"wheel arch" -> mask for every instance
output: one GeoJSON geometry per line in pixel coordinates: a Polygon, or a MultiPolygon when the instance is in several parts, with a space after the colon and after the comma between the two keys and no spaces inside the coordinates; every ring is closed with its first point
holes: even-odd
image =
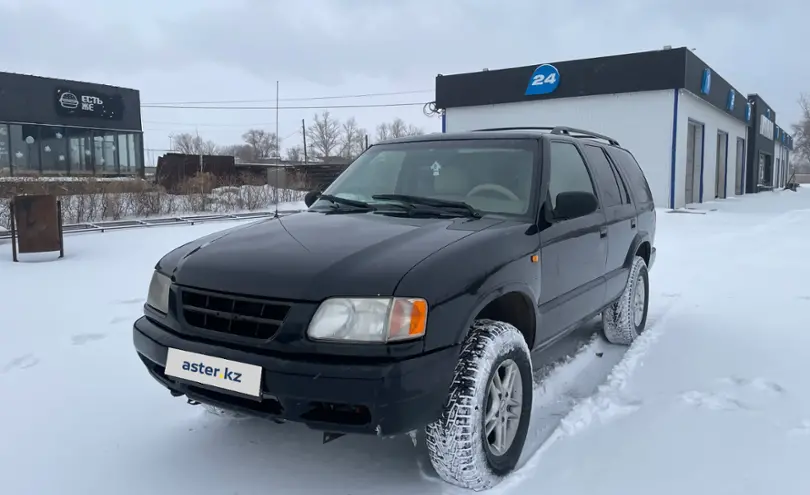
{"type": "Polygon", "coordinates": [[[457,339],[458,343],[464,342],[474,321],[478,319],[489,319],[506,322],[516,327],[524,337],[531,351],[534,345],[539,321],[539,315],[537,309],[536,298],[529,286],[522,284],[508,284],[500,287],[488,293],[477,301],[464,324],[457,339]]]}
{"type": "Polygon", "coordinates": [[[624,266],[629,269],[632,265],[634,257],[638,255],[642,257],[647,265],[649,265],[652,252],[652,246],[650,237],[648,234],[638,233],[634,238],[628,251],[624,266]]]}

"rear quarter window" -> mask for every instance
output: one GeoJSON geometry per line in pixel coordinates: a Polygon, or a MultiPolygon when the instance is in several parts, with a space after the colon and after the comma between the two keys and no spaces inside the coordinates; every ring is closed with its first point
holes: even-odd
{"type": "Polygon", "coordinates": [[[645,176],[640,166],[631,153],[623,149],[612,147],[607,149],[609,155],[612,159],[625,173],[628,179],[630,188],[631,188],[638,203],[641,204],[652,203],[653,199],[652,194],[645,176]]]}

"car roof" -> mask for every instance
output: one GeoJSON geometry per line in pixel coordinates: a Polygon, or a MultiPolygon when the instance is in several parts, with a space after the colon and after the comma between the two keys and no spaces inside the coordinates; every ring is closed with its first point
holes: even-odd
{"type": "Polygon", "coordinates": [[[388,144],[414,142],[440,141],[451,140],[481,140],[504,139],[539,139],[544,133],[537,131],[495,131],[491,132],[471,131],[466,132],[442,133],[434,133],[389,139],[375,144],[388,144]]]}
{"type": "Polygon", "coordinates": [[[456,140],[481,140],[504,139],[542,139],[550,137],[582,140],[592,144],[605,145],[620,147],[619,143],[615,139],[596,133],[579,129],[559,126],[555,127],[498,128],[482,129],[470,131],[449,133],[434,133],[422,135],[396,138],[383,141],[375,144],[394,144],[414,142],[422,142],[456,140]]]}

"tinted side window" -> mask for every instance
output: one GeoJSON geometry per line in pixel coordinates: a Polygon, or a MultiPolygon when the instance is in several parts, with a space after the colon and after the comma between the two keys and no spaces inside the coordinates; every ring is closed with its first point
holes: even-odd
{"type": "Polygon", "coordinates": [[[588,192],[595,195],[593,184],[588,170],[581,155],[575,145],[566,142],[552,141],[550,145],[550,161],[549,198],[551,202],[552,209],[556,209],[557,195],[564,192],[588,192]]]}
{"type": "Polygon", "coordinates": [[[627,176],[635,195],[639,203],[648,203],[653,201],[650,189],[642,170],[637,162],[631,154],[625,150],[618,148],[609,148],[608,153],[616,163],[620,166],[627,176]]]}
{"type": "Polygon", "coordinates": [[[602,206],[609,207],[619,205],[623,202],[619,184],[616,176],[602,148],[598,146],[584,145],[583,149],[596,179],[600,187],[600,191],[602,194],[602,206]]]}
{"type": "Polygon", "coordinates": [[[615,163],[610,159],[610,164],[614,174],[618,182],[621,192],[621,196],[623,204],[630,204],[631,202],[625,181],[621,174],[617,169],[615,163]]]}

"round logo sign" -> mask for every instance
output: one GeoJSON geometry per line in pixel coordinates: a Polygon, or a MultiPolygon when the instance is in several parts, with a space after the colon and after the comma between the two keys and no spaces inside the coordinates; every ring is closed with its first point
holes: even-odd
{"type": "Polygon", "coordinates": [[[549,94],[556,90],[559,84],[560,77],[559,72],[553,65],[548,64],[544,64],[539,66],[534,70],[525,93],[525,95],[538,95],[549,94]]]}

